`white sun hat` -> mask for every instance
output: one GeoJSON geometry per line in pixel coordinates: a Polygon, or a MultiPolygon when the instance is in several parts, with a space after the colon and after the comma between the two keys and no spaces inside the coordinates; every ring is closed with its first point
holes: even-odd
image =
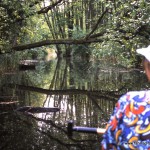
{"type": "Polygon", "coordinates": [[[149,62],[150,60],[150,44],[147,48],[143,48],[139,49],[136,50],[137,53],[143,55],[149,62]]]}

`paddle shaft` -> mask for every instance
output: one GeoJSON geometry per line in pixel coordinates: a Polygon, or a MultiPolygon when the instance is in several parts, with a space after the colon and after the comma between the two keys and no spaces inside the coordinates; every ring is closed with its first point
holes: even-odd
{"type": "Polygon", "coordinates": [[[83,127],[79,126],[73,127],[73,121],[70,121],[68,124],[68,135],[71,136],[72,136],[73,132],[73,131],[87,133],[94,133],[101,134],[105,133],[106,130],[103,128],[97,128],[87,127],[83,127]]]}

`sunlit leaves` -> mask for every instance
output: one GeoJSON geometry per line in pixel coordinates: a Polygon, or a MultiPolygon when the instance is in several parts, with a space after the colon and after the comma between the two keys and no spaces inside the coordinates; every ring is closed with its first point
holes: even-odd
{"type": "MultiPolygon", "coordinates": [[[[130,53],[130,49],[135,49],[139,45],[143,44],[147,45],[149,40],[150,33],[149,32],[149,24],[150,20],[149,16],[150,8],[150,4],[149,0],[130,0],[132,1],[124,0],[119,0],[115,1],[107,0],[86,0],[74,1],[72,0],[61,3],[54,8],[50,10],[47,14],[41,15],[36,15],[37,11],[44,7],[42,2],[40,0],[24,1],[19,2],[16,0],[11,1],[7,0],[4,0],[3,3],[11,13],[7,13],[3,10],[0,16],[2,19],[2,26],[4,31],[5,29],[5,34],[11,37],[15,34],[20,34],[17,38],[18,44],[29,43],[38,41],[42,40],[51,39],[69,38],[76,39],[84,38],[93,28],[99,18],[105,9],[107,8],[108,11],[101,22],[96,29],[93,34],[98,33],[102,31],[107,31],[100,37],[95,37],[103,39],[103,43],[107,46],[109,46],[111,42],[115,45],[120,43],[120,46],[124,45],[126,53],[130,53]],[[18,20],[23,19],[21,30],[18,30],[18,20]],[[27,17],[25,21],[23,17],[27,17]],[[14,23],[13,28],[11,25],[14,23]],[[11,34],[9,33],[11,28],[11,34]]],[[[118,47],[114,48],[118,53],[118,47]]],[[[98,44],[92,45],[96,46],[94,49],[96,49],[98,44]]],[[[95,53],[98,54],[99,50],[95,53]]]]}

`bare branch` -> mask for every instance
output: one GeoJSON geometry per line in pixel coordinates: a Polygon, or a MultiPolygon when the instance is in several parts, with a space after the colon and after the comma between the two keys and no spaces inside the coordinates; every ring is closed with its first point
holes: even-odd
{"type": "Polygon", "coordinates": [[[85,38],[86,39],[87,39],[94,33],[97,28],[99,24],[102,20],[107,11],[107,8],[100,17],[95,25],[92,30],[85,38]]]}
{"type": "Polygon", "coordinates": [[[26,106],[22,106],[24,107],[20,107],[16,109],[16,111],[23,112],[29,113],[27,112],[32,113],[41,113],[52,112],[56,112],[60,110],[60,108],[54,107],[48,108],[50,107],[38,107],[26,106]]]}
{"type": "Polygon", "coordinates": [[[104,40],[100,39],[87,39],[89,40],[83,39],[76,40],[74,39],[62,39],[58,40],[46,40],[33,43],[22,45],[20,45],[12,47],[13,50],[18,51],[24,50],[27,49],[35,48],[48,45],[57,44],[70,44],[68,45],[77,44],[83,44],[97,42],[101,42],[104,40]]]}
{"type": "Polygon", "coordinates": [[[74,89],[58,90],[52,90],[40,88],[38,87],[29,86],[14,84],[16,85],[12,84],[8,84],[7,86],[10,88],[15,88],[21,90],[35,92],[51,95],[71,95],[75,94],[74,95],[78,94],[89,95],[89,94],[92,95],[100,97],[98,98],[103,98],[107,100],[109,99],[110,101],[114,101],[118,99],[119,96],[120,98],[120,94],[118,94],[114,91],[107,91],[87,90],[74,89]]]}
{"type": "Polygon", "coordinates": [[[46,13],[50,10],[57,6],[57,5],[63,1],[64,0],[58,0],[57,2],[53,3],[53,4],[43,8],[39,11],[38,10],[38,14],[46,13]]]}

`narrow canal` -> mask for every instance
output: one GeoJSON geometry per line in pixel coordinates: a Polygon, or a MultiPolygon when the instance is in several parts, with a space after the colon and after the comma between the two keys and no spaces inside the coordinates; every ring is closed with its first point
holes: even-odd
{"type": "Polygon", "coordinates": [[[149,86],[146,80],[145,75],[142,70],[132,69],[127,69],[112,63],[106,60],[93,60],[87,61],[79,58],[74,60],[68,59],[52,59],[48,61],[44,60],[36,60],[33,67],[20,67],[19,63],[25,60],[21,59],[14,54],[14,58],[8,54],[0,57],[0,83],[1,87],[0,92],[0,100],[1,104],[0,115],[1,120],[0,127],[1,125],[0,134],[0,149],[9,150],[67,150],[96,150],[100,149],[100,142],[102,139],[102,135],[73,132],[72,137],[68,136],[67,127],[68,121],[73,120],[74,122],[74,126],[95,127],[99,127],[104,128],[114,107],[116,102],[120,96],[128,91],[145,89],[149,86]],[[33,113],[27,111],[21,112],[15,110],[18,108],[28,106],[33,107],[38,109],[38,107],[51,108],[55,107],[61,109],[57,112],[33,113]],[[2,104],[4,102],[9,102],[7,106],[2,104]],[[9,103],[14,102],[13,104],[9,103]]]}

